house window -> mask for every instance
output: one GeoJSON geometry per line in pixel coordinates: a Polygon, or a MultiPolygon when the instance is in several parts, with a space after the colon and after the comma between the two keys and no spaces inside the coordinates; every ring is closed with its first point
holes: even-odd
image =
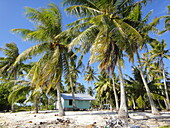
{"type": "Polygon", "coordinates": [[[69,100],[69,105],[72,105],[72,100],[69,100]]]}

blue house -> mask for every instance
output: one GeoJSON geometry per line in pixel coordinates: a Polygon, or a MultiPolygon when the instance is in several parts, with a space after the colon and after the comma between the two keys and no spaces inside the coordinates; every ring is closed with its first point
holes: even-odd
{"type": "MultiPolygon", "coordinates": [[[[81,110],[85,109],[89,109],[90,107],[90,103],[93,99],[94,100],[96,99],[88,94],[74,94],[76,102],[76,104],[77,108],[81,110]]],[[[65,110],[72,110],[73,108],[73,101],[72,94],[70,94],[62,93],[61,95],[61,99],[63,107],[65,110]]],[[[59,108],[57,107],[56,107],[57,109],[59,108]]]]}

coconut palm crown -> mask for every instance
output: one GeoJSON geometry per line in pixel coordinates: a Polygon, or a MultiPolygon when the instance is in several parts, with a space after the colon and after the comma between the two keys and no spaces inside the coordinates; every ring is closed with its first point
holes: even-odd
{"type": "Polygon", "coordinates": [[[127,108],[125,94],[123,76],[121,69],[121,59],[124,52],[128,54],[129,58],[133,61],[133,56],[136,48],[134,44],[137,42],[140,46],[143,41],[142,37],[139,33],[131,24],[139,22],[140,16],[139,11],[141,8],[141,4],[147,2],[145,1],[136,2],[133,0],[129,0],[125,1],[119,0],[76,0],[64,0],[62,4],[68,7],[65,11],[69,14],[75,15],[80,19],[68,25],[69,29],[61,33],[60,35],[56,36],[56,39],[60,39],[61,37],[66,36],[70,33],[76,32],[77,36],[73,37],[71,42],[69,45],[70,48],[77,47],[79,52],[83,55],[90,51],[90,63],[99,62],[99,68],[102,70],[109,70],[113,72],[114,68],[117,63],[118,67],[121,81],[121,100],[122,102],[120,106],[120,112],[119,117],[128,117],[127,112],[127,108]]]}
{"type": "Polygon", "coordinates": [[[61,105],[60,88],[61,78],[64,72],[67,73],[68,66],[69,62],[68,58],[72,56],[74,52],[68,52],[67,48],[64,44],[64,39],[59,42],[53,37],[55,37],[62,32],[62,22],[61,24],[62,17],[60,12],[58,8],[55,4],[51,3],[53,4],[48,4],[48,8],[44,8],[36,9],[27,7],[26,9],[26,13],[25,13],[28,19],[31,20],[34,24],[34,29],[30,30],[31,29],[13,29],[12,32],[18,33],[26,40],[37,42],[38,44],[35,45],[29,48],[19,55],[16,62],[17,64],[20,60],[24,60],[27,56],[32,56],[41,55],[40,58],[32,68],[29,73],[28,76],[31,78],[32,82],[31,82],[33,87],[34,86],[37,91],[40,87],[47,86],[48,86],[47,93],[51,87],[55,85],[57,87],[58,93],[57,92],[59,107],[59,115],[62,116],[65,114],[61,105]]]}

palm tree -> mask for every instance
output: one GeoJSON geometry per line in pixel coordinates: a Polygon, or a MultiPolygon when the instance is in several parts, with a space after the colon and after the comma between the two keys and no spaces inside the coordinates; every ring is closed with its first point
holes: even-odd
{"type": "Polygon", "coordinates": [[[88,70],[86,71],[85,72],[84,78],[85,76],[84,80],[90,82],[95,81],[93,80],[97,80],[96,75],[95,77],[96,73],[92,67],[90,66],[89,65],[86,69],[88,70]]]}
{"type": "Polygon", "coordinates": [[[170,15],[169,17],[170,13],[170,6],[167,6],[168,10],[168,16],[163,16],[160,18],[165,18],[165,30],[162,31],[158,34],[162,34],[170,30],[170,15]]]}
{"type": "Polygon", "coordinates": [[[78,74],[80,74],[80,70],[79,72],[78,67],[76,67],[75,59],[71,58],[70,62],[68,66],[69,69],[66,71],[68,71],[66,76],[65,74],[65,79],[70,82],[67,83],[70,85],[73,101],[73,109],[76,109],[77,108],[76,103],[75,96],[74,95],[76,87],[76,81],[78,77],[78,74]]]}
{"type": "Polygon", "coordinates": [[[11,105],[8,101],[8,97],[10,93],[8,86],[6,84],[7,80],[1,78],[0,81],[0,93],[1,91],[0,96],[0,104],[1,108],[0,106],[0,111],[5,111],[3,110],[8,111],[11,109],[11,105]]]}
{"type": "Polygon", "coordinates": [[[12,86],[12,90],[8,97],[8,101],[11,103],[12,102],[16,103],[21,100],[24,101],[22,100],[26,101],[26,100],[28,101],[30,97],[30,96],[27,95],[32,94],[33,88],[31,87],[31,83],[29,81],[23,80],[11,80],[11,81],[7,83],[7,87],[8,86],[15,85],[13,86],[12,86]]]}
{"type": "MultiPolygon", "coordinates": [[[[24,72],[28,72],[29,68],[29,65],[25,64],[21,61],[18,61],[17,65],[14,68],[13,64],[14,64],[16,60],[19,55],[19,50],[17,46],[14,42],[10,42],[12,43],[7,43],[5,44],[5,48],[0,48],[0,49],[3,53],[4,51],[5,57],[1,57],[0,60],[0,73],[2,78],[4,78],[9,81],[12,80],[18,80],[19,78],[24,76],[24,72]]],[[[14,111],[14,103],[16,102],[12,101],[11,104],[11,109],[13,113],[14,111]]]]}
{"type": "Polygon", "coordinates": [[[93,91],[92,87],[88,87],[87,92],[89,95],[93,96],[94,95],[94,91],[93,91]]]}
{"type": "Polygon", "coordinates": [[[86,88],[85,90],[85,86],[80,83],[77,83],[76,92],[79,93],[83,93],[84,95],[86,88]]]}
{"type": "Polygon", "coordinates": [[[135,10],[140,2],[134,4],[133,0],[129,1],[111,0],[94,0],[96,1],[88,0],[80,1],[68,0],[64,0],[63,5],[71,5],[65,10],[70,14],[74,14],[82,18],[70,24],[70,29],[67,30],[60,35],[55,38],[57,38],[68,35],[66,33],[78,32],[77,37],[73,39],[70,45],[69,44],[70,48],[77,46],[79,51],[81,51],[82,55],[86,54],[89,50],[91,51],[90,62],[91,63],[100,61],[99,68],[102,69],[106,69],[113,65],[118,65],[119,72],[120,76],[121,88],[121,102],[119,112],[119,117],[128,117],[128,113],[127,108],[125,96],[124,85],[123,75],[121,69],[120,62],[121,58],[121,54],[124,50],[132,59],[134,51],[129,47],[134,44],[132,44],[133,40],[136,42],[141,43],[142,39],[139,33],[129,24],[131,20],[129,19],[129,15],[134,12],[131,10],[135,10]]]}
{"type": "Polygon", "coordinates": [[[67,48],[64,44],[66,44],[68,38],[60,38],[60,41],[56,40],[55,37],[62,32],[62,22],[61,24],[62,17],[60,12],[57,6],[53,4],[48,4],[48,8],[42,8],[38,9],[30,8],[26,8],[26,13],[25,13],[29,20],[30,20],[35,24],[35,28],[33,30],[27,29],[14,29],[12,30],[13,32],[21,34],[24,39],[37,42],[39,43],[35,45],[26,50],[22,53],[21,53],[17,59],[16,63],[20,61],[21,60],[25,60],[25,57],[30,56],[42,55],[41,56],[41,57],[38,61],[32,68],[28,76],[30,75],[32,79],[31,84],[37,88],[46,85],[48,85],[47,93],[54,84],[57,88],[57,92],[59,107],[59,115],[61,116],[65,115],[61,102],[60,89],[61,79],[64,74],[63,74],[68,68],[67,64],[68,58],[69,57],[71,57],[73,52],[68,53],[68,49],[67,48]]]}
{"type": "Polygon", "coordinates": [[[120,110],[119,109],[119,106],[118,97],[116,89],[116,84],[118,84],[118,76],[117,78],[115,73],[112,73],[112,77],[113,89],[115,101],[116,107],[116,111],[120,110]]]}
{"type": "MultiPolygon", "coordinates": [[[[112,107],[113,102],[112,99],[113,88],[112,83],[113,85],[112,80],[113,79],[110,79],[108,74],[105,72],[100,72],[102,73],[98,76],[99,80],[95,83],[96,87],[95,86],[96,90],[96,91],[100,97],[101,97],[101,101],[103,101],[102,99],[105,98],[106,100],[106,104],[110,103],[110,108],[111,112],[113,110],[112,107]],[[108,101],[109,99],[109,103],[108,101]]],[[[101,102],[101,106],[102,106],[102,102],[101,102]]]]}
{"type": "Polygon", "coordinates": [[[94,88],[92,84],[92,83],[94,80],[98,80],[96,76],[95,75],[97,74],[94,69],[93,67],[92,69],[92,67],[88,65],[86,68],[84,78],[84,80],[91,84],[92,90],[94,88]]]}
{"type": "Polygon", "coordinates": [[[168,92],[166,81],[165,71],[164,64],[164,60],[163,62],[164,57],[166,59],[170,59],[170,57],[169,50],[164,49],[166,48],[166,44],[164,40],[160,41],[162,42],[157,41],[153,42],[150,44],[152,48],[151,52],[150,50],[151,58],[152,59],[156,59],[158,61],[160,69],[161,69],[163,77],[164,85],[166,100],[166,109],[169,110],[170,110],[170,102],[168,92]]]}
{"type": "MultiPolygon", "coordinates": [[[[164,95],[164,92],[162,86],[164,85],[161,83],[162,75],[163,77],[162,72],[163,71],[159,68],[161,68],[158,60],[156,59],[151,58],[151,54],[150,53],[152,52],[148,51],[145,55],[144,53],[143,56],[141,59],[142,65],[145,67],[144,72],[147,72],[145,75],[149,81],[156,81],[160,91],[161,90],[162,90],[160,94],[163,95],[164,95]]],[[[164,99],[165,105],[167,104],[165,97],[164,99]]],[[[158,105],[161,106],[163,109],[163,106],[162,105],[158,105]]],[[[152,43],[150,45],[154,43],[152,41],[152,43]]]]}
{"type": "Polygon", "coordinates": [[[159,113],[156,107],[152,97],[151,94],[151,92],[148,85],[144,75],[143,68],[142,63],[141,65],[140,57],[138,51],[137,53],[136,51],[138,60],[139,66],[138,65],[140,73],[140,74],[142,78],[144,85],[147,93],[147,97],[148,96],[151,107],[152,112],[154,115],[158,115],[159,113]]]}
{"type": "MultiPolygon", "coordinates": [[[[138,67],[133,67],[133,77],[127,75],[128,79],[126,79],[126,91],[127,93],[129,106],[133,106],[132,109],[136,109],[136,106],[139,106],[137,107],[143,110],[146,108],[144,107],[149,107],[151,106],[147,105],[149,101],[148,100],[146,97],[147,95],[145,87],[138,67]]],[[[164,97],[162,96],[159,86],[161,85],[157,82],[159,82],[159,79],[157,78],[150,80],[148,77],[148,75],[145,75],[145,79],[147,80],[147,84],[152,93],[151,94],[151,95],[153,99],[158,101],[163,99],[164,97]]],[[[146,74],[149,72],[144,72],[144,74],[146,74]]],[[[159,105],[161,106],[160,103],[159,105]]]]}
{"type": "Polygon", "coordinates": [[[143,66],[141,62],[140,53],[139,55],[139,50],[140,50],[146,46],[146,43],[149,43],[153,41],[155,39],[150,38],[148,35],[149,31],[157,31],[155,32],[159,31],[154,27],[159,23],[160,18],[156,18],[149,24],[147,24],[148,19],[151,13],[151,12],[146,15],[146,16],[142,21],[141,16],[141,4],[139,4],[136,9],[135,11],[134,9],[134,15],[130,15],[132,21],[133,20],[139,21],[131,25],[135,28],[139,31],[140,31],[141,36],[142,36],[144,41],[141,42],[141,44],[137,43],[134,42],[131,47],[135,52],[137,56],[137,58],[139,65],[139,70],[145,87],[149,101],[151,105],[151,109],[153,114],[159,114],[159,113],[156,107],[152,97],[151,94],[151,92],[147,84],[147,82],[144,75],[143,66]]]}

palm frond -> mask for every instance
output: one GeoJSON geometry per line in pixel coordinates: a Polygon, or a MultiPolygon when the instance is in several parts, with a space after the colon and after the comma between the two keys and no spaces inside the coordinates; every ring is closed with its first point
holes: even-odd
{"type": "Polygon", "coordinates": [[[26,96],[30,90],[31,86],[26,86],[16,85],[15,87],[14,85],[14,90],[12,91],[8,97],[8,101],[13,104],[20,100],[24,98],[26,98],[26,96]]]}
{"type": "Polygon", "coordinates": [[[76,15],[78,17],[85,17],[92,16],[92,17],[97,15],[102,14],[102,12],[94,8],[89,7],[84,5],[76,5],[69,7],[64,10],[69,14],[76,15]]]}
{"type": "Polygon", "coordinates": [[[44,51],[45,50],[49,49],[50,47],[49,48],[49,43],[40,43],[42,44],[38,44],[31,47],[26,50],[19,55],[16,60],[14,64],[14,67],[18,62],[23,61],[31,57],[32,56],[34,56],[42,54],[44,51]]]}
{"type": "Polygon", "coordinates": [[[88,40],[96,36],[95,35],[95,34],[98,30],[96,25],[93,25],[87,29],[78,36],[72,40],[70,44],[69,45],[70,50],[71,48],[76,46],[77,45],[81,44],[81,48],[83,48],[84,47],[86,42],[90,43],[90,40],[88,40]]]}

